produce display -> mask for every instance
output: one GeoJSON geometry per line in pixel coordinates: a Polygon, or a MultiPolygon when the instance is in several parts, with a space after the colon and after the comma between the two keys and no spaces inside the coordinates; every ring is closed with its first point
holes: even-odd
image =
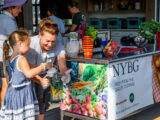
{"type": "Polygon", "coordinates": [[[141,24],[139,30],[138,29],[139,34],[149,41],[150,41],[150,42],[154,40],[155,37],[157,32],[160,32],[160,24],[157,22],[153,20],[149,21],[146,21],[141,24]]]}
{"type": "MultiPolygon", "coordinates": [[[[107,106],[107,85],[108,87],[107,80],[107,65],[101,65],[91,64],[79,63],[77,67],[79,69],[75,68],[75,66],[72,68],[73,72],[77,71],[78,77],[73,79],[72,77],[72,79],[68,85],[63,87],[62,99],[61,104],[61,108],[62,110],[72,112],[76,114],[80,114],[86,116],[95,118],[103,120],[106,120],[107,118],[108,111],[107,106]]],[[[70,64],[71,65],[72,61],[70,64]]]]}
{"type": "Polygon", "coordinates": [[[105,53],[110,56],[114,55],[114,54],[118,49],[119,48],[117,43],[115,42],[109,41],[107,45],[105,47],[103,51],[105,53]]]}
{"type": "Polygon", "coordinates": [[[61,80],[61,76],[58,72],[54,77],[50,78],[51,85],[50,86],[51,93],[52,101],[60,101],[62,97],[62,94],[63,84],[61,80]]]}
{"type": "Polygon", "coordinates": [[[88,36],[92,37],[92,41],[94,41],[96,39],[98,32],[96,29],[93,28],[95,27],[89,26],[85,32],[85,35],[88,36]]]}
{"type": "Polygon", "coordinates": [[[158,54],[154,55],[153,54],[153,58],[152,61],[153,59],[153,64],[155,68],[156,74],[159,84],[160,84],[160,55],[158,54]]]}

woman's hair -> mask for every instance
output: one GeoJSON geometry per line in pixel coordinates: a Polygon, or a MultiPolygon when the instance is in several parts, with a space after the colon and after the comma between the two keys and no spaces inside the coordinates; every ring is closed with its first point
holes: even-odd
{"type": "Polygon", "coordinates": [[[39,31],[41,35],[44,35],[44,32],[47,32],[53,35],[57,35],[59,32],[59,30],[57,24],[53,22],[50,18],[45,18],[43,19],[42,19],[39,25],[39,31]]]}
{"type": "Polygon", "coordinates": [[[16,8],[18,6],[12,6],[10,7],[4,8],[3,11],[16,8]]]}
{"type": "Polygon", "coordinates": [[[78,8],[78,2],[72,0],[72,1],[68,3],[68,7],[69,5],[72,9],[74,7],[78,8]]]}
{"type": "Polygon", "coordinates": [[[58,6],[56,4],[52,4],[48,6],[48,11],[56,16],[58,15],[59,9],[58,11],[58,6]]]}
{"type": "Polygon", "coordinates": [[[13,48],[14,44],[15,46],[18,41],[23,41],[21,42],[28,40],[29,36],[29,34],[24,30],[17,30],[13,32],[9,37],[9,38],[4,41],[3,46],[3,60],[4,74],[6,75],[7,74],[6,67],[6,63],[5,65],[6,60],[8,60],[10,58],[9,53],[10,53],[10,49],[13,48]]]}

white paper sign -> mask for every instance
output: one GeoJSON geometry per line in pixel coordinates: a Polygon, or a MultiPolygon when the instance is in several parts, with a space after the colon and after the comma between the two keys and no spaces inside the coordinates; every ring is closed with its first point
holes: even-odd
{"type": "Polygon", "coordinates": [[[152,56],[148,56],[146,57],[138,58],[122,61],[109,64],[108,73],[108,118],[109,120],[113,120],[121,118],[125,116],[134,111],[149,105],[153,104],[152,85],[152,69],[151,64],[152,56]]]}

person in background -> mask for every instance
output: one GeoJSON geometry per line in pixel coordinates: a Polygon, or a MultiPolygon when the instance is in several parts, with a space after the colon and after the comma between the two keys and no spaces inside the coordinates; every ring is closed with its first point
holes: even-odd
{"type": "Polygon", "coordinates": [[[52,66],[51,62],[45,62],[38,66],[34,68],[30,68],[29,64],[27,60],[24,56],[29,50],[30,41],[30,37],[28,33],[26,31],[22,30],[17,30],[12,33],[7,40],[4,41],[3,50],[3,64],[6,77],[9,78],[9,84],[7,89],[2,107],[0,111],[0,120],[4,119],[5,120],[23,120],[30,119],[35,120],[37,115],[39,114],[39,108],[37,98],[34,89],[32,85],[31,78],[35,77],[37,75],[41,72],[47,69],[50,69],[52,66]],[[12,47],[13,51],[11,55],[9,55],[9,49],[12,47]]]}
{"type": "MultiPolygon", "coordinates": [[[[15,17],[17,17],[18,16],[21,11],[22,13],[22,7],[27,0],[4,0],[4,4],[0,10],[3,10],[3,12],[4,13],[0,14],[0,35],[6,36],[6,37],[12,33],[14,31],[18,29],[18,28],[15,17]]],[[[5,77],[4,78],[3,69],[2,70],[3,66],[2,61],[1,60],[0,62],[0,66],[1,70],[0,81],[2,81],[2,87],[0,93],[0,107],[2,103],[8,86],[8,83],[5,77]]],[[[0,53],[0,54],[4,54],[2,53],[0,53]]]]}
{"type": "Polygon", "coordinates": [[[17,17],[19,14],[20,13],[22,12],[22,8],[23,4],[28,0],[4,0],[4,4],[0,10],[3,10],[3,12],[4,13],[0,14],[0,34],[6,35],[6,36],[11,34],[14,31],[18,29],[18,28],[15,17],[17,17]]]}
{"type": "MultiPolygon", "coordinates": [[[[65,33],[65,27],[62,19],[58,17],[57,18],[58,12],[59,11],[56,4],[52,4],[48,6],[47,14],[50,19],[55,23],[58,25],[59,32],[57,36],[57,40],[63,44],[64,45],[63,37],[65,33]]],[[[37,29],[39,29],[38,27],[37,27],[36,31],[37,35],[39,30],[37,29]]]]}
{"type": "MultiPolygon", "coordinates": [[[[30,49],[27,55],[26,56],[30,64],[30,66],[34,67],[38,66],[42,63],[46,61],[47,61],[48,57],[47,57],[49,54],[56,55],[51,58],[53,64],[55,60],[57,60],[58,66],[59,69],[62,74],[65,73],[66,73],[67,69],[66,64],[65,51],[63,45],[58,41],[56,39],[57,36],[59,31],[58,28],[57,24],[54,23],[49,17],[42,19],[39,25],[39,31],[38,35],[31,37],[31,40],[30,49]]],[[[40,84],[36,84],[35,82],[35,89],[39,104],[40,111],[40,115],[38,115],[38,119],[36,120],[44,120],[45,106],[45,91],[40,84]]],[[[46,75],[47,74],[46,71],[43,72],[39,74],[42,77],[46,75]]]]}
{"type": "Polygon", "coordinates": [[[78,7],[78,2],[72,1],[70,3],[69,1],[68,8],[72,15],[72,25],[66,32],[66,33],[70,32],[74,32],[75,31],[76,32],[79,28],[79,27],[82,23],[83,22],[87,21],[86,20],[86,19],[85,15],[81,12],[80,11],[78,7]]]}
{"type": "Polygon", "coordinates": [[[59,32],[57,38],[58,42],[59,41],[64,45],[63,37],[65,33],[65,27],[62,19],[58,17],[57,18],[58,13],[58,9],[56,5],[53,5],[51,6],[48,7],[47,16],[48,14],[49,18],[53,20],[53,22],[55,22],[58,26],[59,32]]]}

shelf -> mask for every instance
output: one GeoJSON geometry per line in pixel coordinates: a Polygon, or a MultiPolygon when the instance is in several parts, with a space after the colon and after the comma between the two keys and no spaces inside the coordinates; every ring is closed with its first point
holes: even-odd
{"type": "Polygon", "coordinates": [[[145,11],[139,10],[121,10],[115,11],[110,10],[106,11],[96,11],[98,12],[94,11],[90,11],[88,12],[89,14],[92,13],[92,14],[95,13],[108,13],[117,14],[128,13],[132,14],[130,13],[145,13],[145,11]]]}
{"type": "Polygon", "coordinates": [[[130,10],[132,11],[126,10],[128,11],[125,10],[121,10],[123,11],[115,11],[117,12],[113,11],[109,11],[97,12],[88,12],[88,17],[91,18],[95,18],[96,15],[96,18],[103,18],[101,19],[110,18],[121,18],[136,17],[145,17],[145,12],[144,11],[130,10]]]}
{"type": "MultiPolygon", "coordinates": [[[[104,0],[102,1],[103,5],[102,9],[103,7],[103,10],[101,11],[95,12],[94,9],[95,5],[94,7],[95,3],[91,0],[87,0],[88,2],[88,9],[87,7],[88,13],[87,11],[89,18],[94,18],[96,15],[96,19],[98,15],[98,18],[120,18],[135,17],[146,17],[145,14],[146,14],[146,10],[145,8],[146,4],[145,0],[140,0],[140,9],[138,10],[135,9],[135,7],[131,8],[127,8],[130,10],[125,9],[127,10],[119,10],[118,4],[123,1],[124,1],[124,4],[126,4],[125,1],[130,1],[128,0],[104,0]]],[[[100,3],[98,3],[98,4],[100,8],[100,3]]]]}

